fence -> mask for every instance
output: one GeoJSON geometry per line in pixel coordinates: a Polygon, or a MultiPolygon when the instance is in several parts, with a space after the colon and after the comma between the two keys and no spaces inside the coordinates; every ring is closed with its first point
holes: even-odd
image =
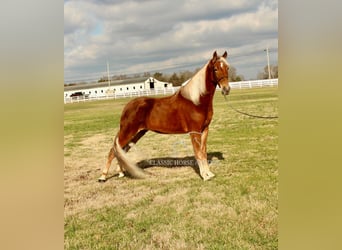
{"type": "MultiPolygon", "coordinates": [[[[179,87],[174,87],[162,89],[132,91],[128,92],[114,94],[110,94],[103,96],[93,96],[95,97],[84,96],[68,97],[64,98],[64,103],[74,103],[98,100],[114,99],[134,97],[144,96],[163,95],[169,95],[174,93],[181,87],[177,86],[179,87]]],[[[229,83],[232,89],[258,88],[265,87],[271,87],[278,86],[278,79],[268,79],[266,80],[257,80],[249,81],[231,82],[229,83]]]]}
{"type": "Polygon", "coordinates": [[[264,80],[255,80],[249,81],[231,82],[229,83],[232,89],[233,88],[241,89],[248,88],[252,88],[265,87],[269,87],[278,86],[278,79],[268,79],[264,80]]]}

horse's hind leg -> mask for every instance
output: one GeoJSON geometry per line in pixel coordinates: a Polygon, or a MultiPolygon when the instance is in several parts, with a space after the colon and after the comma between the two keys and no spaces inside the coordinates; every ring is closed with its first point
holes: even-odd
{"type": "MultiPolygon", "coordinates": [[[[98,180],[100,182],[104,182],[106,181],[106,177],[108,174],[109,169],[113,160],[115,157],[114,150],[113,146],[110,150],[107,158],[107,162],[106,165],[102,171],[102,174],[98,180]]],[[[128,152],[131,147],[129,144],[130,144],[130,142],[137,143],[137,141],[148,131],[146,130],[140,130],[129,142],[126,136],[122,139],[122,144],[120,143],[122,145],[126,145],[123,148],[125,152],[128,152]]],[[[119,173],[119,177],[123,177],[124,176],[123,169],[121,169],[120,165],[117,165],[117,170],[119,173]]],[[[120,141],[120,134],[121,135],[119,131],[119,143],[120,141]]]]}
{"type": "MultiPolygon", "coordinates": [[[[130,144],[132,143],[136,144],[141,137],[144,136],[147,131],[148,130],[141,130],[127,143],[125,140],[124,143],[126,144],[123,148],[124,151],[127,152],[130,150],[131,146],[130,144]]],[[[123,177],[124,175],[123,171],[124,171],[120,166],[119,164],[118,167],[119,171],[120,169],[119,173],[119,177],[123,177]]],[[[119,138],[119,143],[120,141],[120,136],[119,138]]],[[[124,145],[123,143],[122,145],[124,145]]]]}
{"type": "MultiPolygon", "coordinates": [[[[109,169],[113,160],[115,157],[114,149],[114,145],[113,145],[110,150],[108,154],[106,166],[103,168],[102,173],[99,179],[97,180],[100,182],[105,182],[106,180],[106,176],[108,175],[109,169]]],[[[121,165],[117,165],[117,169],[115,170],[119,173],[119,177],[123,177],[124,175],[123,171],[120,166],[121,165]]],[[[129,149],[129,148],[124,150],[127,152],[129,149]]],[[[127,145],[125,145],[129,147],[127,142],[127,145]]],[[[118,135],[120,135],[120,130],[119,133],[118,135]]],[[[115,141],[114,142],[115,144],[115,141]]]]}
{"type": "MultiPolygon", "coordinates": [[[[115,157],[114,150],[114,149],[112,146],[108,154],[107,161],[106,165],[102,171],[102,174],[98,180],[100,182],[104,182],[106,181],[106,177],[108,173],[109,169],[111,165],[111,163],[115,157]]],[[[120,171],[119,174],[120,176],[120,171]]]]}
{"type": "MultiPolygon", "coordinates": [[[[110,150],[108,154],[106,165],[103,169],[100,178],[97,180],[100,182],[105,182],[106,180],[106,176],[108,175],[109,169],[113,160],[115,157],[114,149],[114,145],[115,141],[114,141],[113,145],[110,150]]],[[[116,171],[119,173],[119,177],[123,177],[124,176],[123,171],[119,165],[118,164],[116,171]]],[[[120,136],[120,132],[121,132],[120,130],[118,136],[120,136]]],[[[126,143],[127,145],[127,142],[126,143]]]]}

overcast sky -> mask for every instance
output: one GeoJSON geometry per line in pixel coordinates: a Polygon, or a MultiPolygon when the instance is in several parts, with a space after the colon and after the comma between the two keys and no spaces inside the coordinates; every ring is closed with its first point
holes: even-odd
{"type": "Polygon", "coordinates": [[[106,74],[108,60],[110,74],[129,74],[158,71],[163,72],[176,72],[187,69],[192,70],[205,64],[210,58],[216,49],[220,55],[227,49],[228,55],[228,62],[237,69],[237,74],[241,74],[247,79],[254,79],[267,63],[265,48],[270,48],[270,64],[278,64],[278,0],[270,0],[178,0],[143,0],[139,1],[109,0],[64,0],[64,52],[65,82],[97,80],[106,74]]]}

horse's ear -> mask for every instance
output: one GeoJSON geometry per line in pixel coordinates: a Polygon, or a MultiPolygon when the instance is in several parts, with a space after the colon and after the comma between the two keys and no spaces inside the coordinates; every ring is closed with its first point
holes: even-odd
{"type": "Polygon", "coordinates": [[[218,57],[217,56],[217,52],[216,50],[213,54],[213,56],[212,61],[215,62],[216,61],[218,57]]]}
{"type": "Polygon", "coordinates": [[[228,53],[227,52],[226,50],[223,55],[222,56],[222,57],[227,58],[228,53]]]}

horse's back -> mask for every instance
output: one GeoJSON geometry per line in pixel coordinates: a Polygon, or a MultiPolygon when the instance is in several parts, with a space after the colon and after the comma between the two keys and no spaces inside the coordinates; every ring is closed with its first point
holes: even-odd
{"type": "Polygon", "coordinates": [[[128,112],[132,112],[136,111],[143,112],[139,114],[146,114],[144,113],[151,111],[154,107],[156,103],[159,107],[159,105],[164,104],[168,106],[174,101],[172,101],[177,93],[170,96],[162,97],[161,98],[149,97],[144,96],[135,98],[127,103],[123,111],[123,113],[128,112]]]}
{"type": "Polygon", "coordinates": [[[128,127],[140,130],[144,129],[151,130],[158,132],[159,130],[159,123],[163,124],[172,119],[172,113],[169,112],[174,109],[173,105],[175,97],[175,94],[170,96],[158,98],[150,97],[139,97],[132,100],[127,103],[122,113],[120,123],[121,128],[128,127]]]}
{"type": "Polygon", "coordinates": [[[164,98],[163,98],[141,97],[137,97],[126,104],[125,108],[123,110],[121,117],[121,124],[125,124],[125,125],[134,123],[135,124],[139,125],[139,127],[144,127],[145,124],[146,126],[146,121],[152,112],[152,110],[155,110],[156,102],[160,102],[160,99],[166,99],[164,98]]]}
{"type": "Polygon", "coordinates": [[[153,98],[143,97],[140,97],[136,98],[127,103],[123,111],[121,116],[121,120],[125,119],[126,120],[131,117],[135,117],[135,119],[138,114],[139,116],[137,117],[145,117],[146,113],[152,108],[154,102],[153,98]]]}

